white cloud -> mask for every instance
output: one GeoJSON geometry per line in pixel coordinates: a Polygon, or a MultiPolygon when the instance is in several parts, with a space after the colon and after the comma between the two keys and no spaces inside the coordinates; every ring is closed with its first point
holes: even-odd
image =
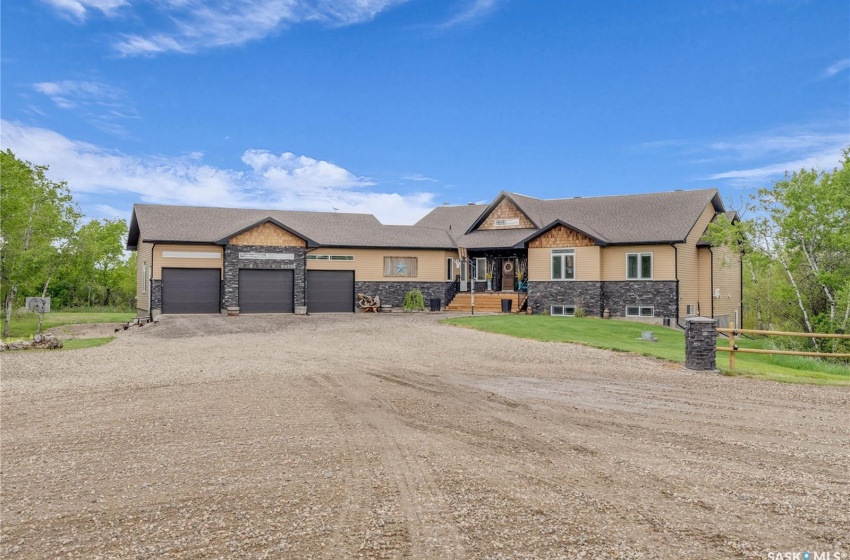
{"type": "Polygon", "coordinates": [[[495,8],[497,3],[496,0],[472,0],[463,11],[455,15],[445,22],[438,26],[441,28],[449,28],[461,24],[471,22],[487,14],[495,8]]]}
{"type": "Polygon", "coordinates": [[[316,21],[332,26],[346,26],[372,21],[380,12],[408,0],[215,0],[208,1],[189,0],[174,0],[159,4],[166,19],[175,23],[172,29],[146,33],[126,34],[113,47],[124,56],[151,55],[168,52],[190,53],[206,48],[240,45],[253,40],[258,40],[284,29],[288,25],[309,21],[316,21]]]}
{"type": "Polygon", "coordinates": [[[86,19],[90,11],[97,10],[105,15],[110,16],[114,15],[118,9],[128,5],[127,0],[42,0],[44,1],[63,13],[81,21],[86,19]]]}
{"type": "Polygon", "coordinates": [[[84,81],[65,80],[56,82],[41,82],[33,84],[34,90],[47,96],[62,110],[78,110],[80,114],[94,125],[103,131],[118,136],[127,136],[127,130],[120,124],[121,120],[138,118],[136,110],[125,101],[125,95],[123,91],[106,84],[96,82],[84,81]]]}
{"type": "Polygon", "coordinates": [[[708,144],[709,149],[725,157],[732,157],[743,160],[748,160],[785,154],[795,154],[827,151],[850,142],[847,133],[842,133],[802,130],[774,130],[756,135],[744,136],[725,141],[719,141],[708,144]]]}
{"type": "Polygon", "coordinates": [[[845,70],[850,69],[850,58],[846,58],[848,59],[843,59],[836,62],[825,69],[822,74],[822,77],[827,78],[831,77],[845,70]]]}
{"type": "Polygon", "coordinates": [[[830,170],[839,165],[842,158],[842,145],[816,153],[811,153],[803,157],[762,166],[749,168],[731,170],[713,174],[706,178],[712,180],[729,180],[734,186],[749,186],[757,184],[762,184],[766,181],[783,176],[785,172],[792,172],[807,169],[830,170]]]}
{"type": "MultiPolygon", "coordinates": [[[[414,223],[433,207],[434,194],[428,192],[398,193],[377,192],[375,179],[359,176],[333,163],[287,152],[279,155],[263,150],[246,150],[241,157],[246,169],[225,169],[203,163],[202,155],[195,152],[182,156],[132,156],[68,138],[52,130],[27,126],[3,120],[0,138],[2,149],[11,149],[18,157],[35,163],[50,165],[50,178],[65,180],[73,192],[85,195],[88,200],[97,194],[110,197],[111,205],[118,198],[125,199],[128,211],[133,202],[288,209],[329,211],[335,207],[341,211],[373,213],[384,223],[414,223]]],[[[93,206],[92,210],[102,215],[104,208],[93,206]]]]}

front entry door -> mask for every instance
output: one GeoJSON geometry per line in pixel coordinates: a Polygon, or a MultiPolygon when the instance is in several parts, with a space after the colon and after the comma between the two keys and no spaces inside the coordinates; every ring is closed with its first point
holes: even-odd
{"type": "Polygon", "coordinates": [[[504,259],[502,265],[502,291],[514,291],[515,271],[515,264],[513,259],[504,259]]]}
{"type": "Polygon", "coordinates": [[[468,285],[468,262],[460,262],[460,272],[459,291],[463,292],[467,292],[469,288],[468,285]]]}

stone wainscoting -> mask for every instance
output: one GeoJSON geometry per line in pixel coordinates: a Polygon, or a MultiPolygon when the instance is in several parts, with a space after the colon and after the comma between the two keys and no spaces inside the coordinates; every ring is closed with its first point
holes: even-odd
{"type": "Polygon", "coordinates": [[[224,250],[224,284],[222,292],[222,310],[231,307],[238,307],[238,289],[239,269],[289,269],[294,270],[294,306],[306,306],[306,290],[305,273],[306,263],[305,256],[306,252],[304,247],[286,246],[288,247],[244,245],[227,245],[224,250]],[[256,259],[239,259],[240,252],[261,253],[276,253],[293,254],[294,260],[256,259]]]}
{"type": "Polygon", "coordinates": [[[355,281],[355,294],[362,293],[372,296],[376,295],[380,297],[382,305],[391,305],[395,308],[402,308],[407,291],[418,289],[422,292],[426,310],[429,308],[429,299],[441,299],[441,307],[444,308],[447,304],[444,297],[450,282],[423,282],[391,281],[387,282],[375,281],[355,281]]]}
{"type": "Polygon", "coordinates": [[[602,282],[598,281],[533,281],[528,284],[529,303],[535,314],[542,313],[548,313],[553,305],[572,305],[582,308],[587,316],[601,316],[603,311],[602,282]]]}
{"type": "Polygon", "coordinates": [[[626,317],[626,305],[654,306],[654,316],[658,318],[669,317],[675,321],[677,317],[677,281],[607,281],[602,283],[604,309],[609,309],[611,317],[626,317]]]}
{"type": "Polygon", "coordinates": [[[152,317],[154,317],[160,313],[162,308],[162,280],[156,279],[152,279],[150,289],[151,290],[150,297],[150,312],[152,317]]]}
{"type": "Polygon", "coordinates": [[[626,305],[654,306],[654,318],[672,317],[675,321],[677,314],[676,302],[677,288],[677,281],[537,281],[529,283],[529,302],[535,313],[544,313],[549,311],[552,305],[572,305],[582,308],[587,316],[602,316],[605,309],[609,310],[611,317],[626,317],[626,305]]]}

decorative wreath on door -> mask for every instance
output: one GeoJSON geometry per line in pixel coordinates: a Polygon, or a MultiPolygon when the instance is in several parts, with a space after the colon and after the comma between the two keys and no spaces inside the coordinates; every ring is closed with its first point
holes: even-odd
{"type": "Polygon", "coordinates": [[[513,262],[509,261],[504,264],[504,271],[507,272],[512,272],[514,268],[514,266],[513,262]]]}

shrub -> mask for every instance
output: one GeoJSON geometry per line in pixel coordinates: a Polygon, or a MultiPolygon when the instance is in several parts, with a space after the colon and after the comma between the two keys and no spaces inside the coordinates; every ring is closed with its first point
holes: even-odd
{"type": "Polygon", "coordinates": [[[405,311],[423,311],[425,308],[423,295],[419,289],[408,291],[405,296],[403,307],[405,311]]]}
{"type": "Polygon", "coordinates": [[[574,314],[575,317],[585,317],[585,310],[581,307],[577,306],[575,309],[574,314]]]}

